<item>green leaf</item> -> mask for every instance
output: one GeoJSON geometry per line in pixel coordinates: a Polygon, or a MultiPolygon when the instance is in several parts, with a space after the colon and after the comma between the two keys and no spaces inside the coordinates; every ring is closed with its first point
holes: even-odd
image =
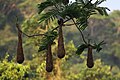
{"type": "Polygon", "coordinates": [[[104,8],[98,7],[95,9],[100,13],[98,14],[104,15],[103,9],[104,8]]]}
{"type": "Polygon", "coordinates": [[[85,44],[81,44],[83,45],[78,46],[76,53],[77,54],[79,55],[83,53],[81,52],[83,52],[86,47],[87,49],[87,45],[85,44]]]}
{"type": "Polygon", "coordinates": [[[108,16],[108,14],[105,8],[103,10],[105,16],[108,16]]]}
{"type": "Polygon", "coordinates": [[[83,23],[80,27],[80,28],[82,31],[85,30],[86,27],[88,26],[87,23],[83,23]]]}
{"type": "Polygon", "coordinates": [[[99,7],[97,6],[106,0],[98,0],[94,3],[90,2],[93,0],[76,0],[76,2],[74,2],[68,5],[64,6],[62,2],[64,0],[48,0],[45,2],[40,4],[39,7],[40,12],[46,8],[50,6],[53,6],[49,8],[45,11],[47,12],[43,14],[40,14],[40,19],[39,21],[40,23],[44,21],[48,23],[49,21],[53,20],[58,16],[60,16],[65,19],[66,17],[69,18],[75,18],[78,22],[79,29],[84,30],[88,25],[87,19],[88,21],[88,19],[91,15],[99,13],[99,14],[104,15],[108,15],[106,10],[110,10],[108,8],[104,7],[99,7]]]}
{"type": "Polygon", "coordinates": [[[97,5],[101,4],[103,2],[107,0],[98,0],[93,4],[97,5]]]}
{"type": "Polygon", "coordinates": [[[84,30],[88,25],[87,18],[85,17],[81,18],[80,17],[77,21],[77,23],[80,23],[78,25],[81,30],[84,30]]]}
{"type": "Polygon", "coordinates": [[[102,49],[103,48],[99,47],[96,49],[96,52],[100,52],[102,49]]]}
{"type": "Polygon", "coordinates": [[[104,44],[107,44],[103,41],[102,41],[97,45],[100,46],[104,44]]]}
{"type": "Polygon", "coordinates": [[[44,38],[43,36],[42,41],[39,47],[39,48],[38,52],[42,51],[46,49],[47,49],[48,44],[54,44],[54,41],[57,36],[58,35],[56,31],[48,31],[47,33],[46,31],[44,38]]]}
{"type": "Polygon", "coordinates": [[[57,17],[56,16],[58,13],[54,11],[49,11],[49,12],[41,14],[40,16],[39,23],[42,23],[44,21],[48,23],[50,20],[50,19],[53,20],[57,17]]]}
{"type": "Polygon", "coordinates": [[[101,42],[97,44],[95,42],[94,47],[95,50],[96,48],[96,52],[100,52],[102,49],[103,48],[101,46],[106,43],[103,41],[101,41],[101,42]]]}
{"type": "Polygon", "coordinates": [[[99,14],[103,15],[108,16],[108,14],[106,10],[111,11],[106,7],[96,7],[98,8],[94,8],[99,12],[99,14]]]}
{"type": "Polygon", "coordinates": [[[38,4],[38,6],[39,12],[38,10],[39,15],[45,8],[55,5],[50,1],[46,1],[40,4],[38,4]]]}
{"type": "Polygon", "coordinates": [[[38,52],[42,51],[46,49],[46,45],[40,45],[39,48],[38,52]]]}

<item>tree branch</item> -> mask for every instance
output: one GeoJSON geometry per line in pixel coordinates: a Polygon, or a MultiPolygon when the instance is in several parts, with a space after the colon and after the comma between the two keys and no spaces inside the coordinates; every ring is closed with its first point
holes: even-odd
{"type": "MultiPolygon", "coordinates": [[[[64,23],[70,20],[72,20],[70,19],[72,18],[68,19],[63,22],[63,26],[65,26],[64,23]]],[[[58,26],[56,27],[51,31],[57,30],[56,29],[60,26],[58,26]]]]}
{"type": "Polygon", "coordinates": [[[39,34],[29,35],[23,32],[20,28],[19,24],[17,23],[16,22],[16,26],[18,30],[19,31],[24,35],[28,37],[32,37],[39,36],[43,36],[45,34],[39,34]]]}
{"type": "MultiPolygon", "coordinates": [[[[44,36],[46,34],[37,34],[29,35],[23,32],[20,28],[20,27],[18,23],[18,19],[16,15],[16,22],[17,20],[16,25],[17,29],[24,35],[28,37],[32,37],[39,36],[44,36]]],[[[56,30],[59,26],[58,26],[53,29],[52,30],[52,31],[56,30]]],[[[68,21],[72,19],[68,19],[63,22],[64,23],[68,21]]]]}
{"type": "Polygon", "coordinates": [[[72,20],[77,28],[81,34],[81,36],[85,44],[87,44],[87,43],[84,36],[82,32],[79,28],[75,22],[73,18],[72,19],[72,20]]]}

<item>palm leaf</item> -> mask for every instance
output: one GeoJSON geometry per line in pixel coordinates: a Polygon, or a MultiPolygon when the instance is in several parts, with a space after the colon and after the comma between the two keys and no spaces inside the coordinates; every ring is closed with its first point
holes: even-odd
{"type": "Polygon", "coordinates": [[[44,9],[54,5],[54,3],[50,1],[46,1],[40,4],[38,4],[38,9],[39,9],[38,13],[40,14],[44,9]]]}
{"type": "Polygon", "coordinates": [[[51,11],[44,13],[40,15],[39,23],[42,23],[44,21],[48,23],[51,19],[53,21],[57,16],[58,12],[51,10],[51,11]]]}
{"type": "Polygon", "coordinates": [[[39,47],[39,48],[38,52],[42,51],[46,49],[47,49],[48,44],[54,44],[54,41],[58,35],[59,34],[55,31],[48,31],[47,33],[46,31],[44,38],[43,36],[42,41],[39,47]]]}
{"type": "Polygon", "coordinates": [[[93,4],[97,5],[101,4],[103,2],[107,0],[98,0],[93,4]]]}
{"type": "Polygon", "coordinates": [[[47,1],[40,3],[42,4],[38,4],[38,12],[39,14],[45,9],[49,7],[56,6],[56,4],[62,3],[63,0],[45,0],[47,1]]]}
{"type": "Polygon", "coordinates": [[[97,10],[99,14],[103,15],[108,16],[108,14],[106,10],[110,10],[106,7],[96,7],[95,10],[97,10]]]}

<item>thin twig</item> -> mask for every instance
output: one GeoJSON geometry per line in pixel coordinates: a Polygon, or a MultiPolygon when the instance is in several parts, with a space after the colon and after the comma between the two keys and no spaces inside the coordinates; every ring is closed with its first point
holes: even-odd
{"type": "MultiPolygon", "coordinates": [[[[37,34],[29,35],[23,32],[20,28],[19,24],[18,23],[18,19],[16,15],[16,22],[17,20],[16,25],[17,29],[24,35],[28,37],[32,37],[39,36],[44,36],[46,34],[37,34]]],[[[56,29],[60,26],[58,26],[56,27],[51,31],[57,30],[56,29]]],[[[68,21],[72,19],[68,19],[63,22],[64,23],[68,21]]]]}
{"type": "MultiPolygon", "coordinates": [[[[72,19],[68,19],[63,22],[63,27],[64,25],[64,23],[72,19]]],[[[60,26],[58,26],[56,27],[51,31],[57,30],[56,29],[60,26]]]]}
{"type": "Polygon", "coordinates": [[[32,37],[39,36],[43,36],[45,34],[37,34],[29,35],[23,32],[20,28],[18,21],[18,17],[16,15],[16,26],[18,30],[19,31],[24,35],[28,37],[32,37]]]}
{"type": "Polygon", "coordinates": [[[81,35],[82,38],[85,44],[87,44],[87,43],[84,36],[82,32],[79,28],[75,22],[73,18],[72,19],[72,20],[79,31],[80,31],[81,35]]]}
{"type": "Polygon", "coordinates": [[[71,26],[77,24],[78,24],[80,23],[76,23],[74,24],[65,24],[62,26],[71,26]]]}
{"type": "Polygon", "coordinates": [[[20,28],[18,23],[16,23],[16,26],[19,31],[24,35],[28,37],[32,37],[39,36],[43,36],[45,34],[39,34],[29,35],[23,32],[20,28]]]}

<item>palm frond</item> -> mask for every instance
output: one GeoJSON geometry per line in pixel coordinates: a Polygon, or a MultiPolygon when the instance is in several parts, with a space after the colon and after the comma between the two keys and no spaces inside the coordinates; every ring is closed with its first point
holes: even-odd
{"type": "Polygon", "coordinates": [[[55,6],[55,5],[63,2],[63,0],[46,0],[46,1],[39,4],[38,5],[38,12],[39,14],[45,9],[49,7],[55,6]]]}
{"type": "Polygon", "coordinates": [[[107,0],[98,0],[93,4],[98,5],[104,2],[105,1],[107,0]]]}
{"type": "MultiPolygon", "coordinates": [[[[81,0],[77,0],[77,4],[78,2],[77,6],[79,6],[77,11],[80,11],[82,13],[76,12],[74,13],[79,14],[76,19],[77,19],[77,23],[80,23],[78,25],[81,30],[83,30],[88,26],[88,22],[87,21],[90,16],[94,14],[98,14],[98,13],[102,15],[108,16],[107,10],[110,10],[106,7],[99,7],[99,3],[100,4],[105,1],[107,0],[98,0],[94,3],[90,2],[93,0],[86,0],[88,1],[81,0]]],[[[75,9],[77,9],[76,7],[75,9]]]]}
{"type": "Polygon", "coordinates": [[[54,12],[52,9],[51,11],[44,13],[41,14],[39,19],[39,23],[42,23],[44,20],[48,25],[48,23],[51,19],[53,21],[57,16],[58,12],[54,10],[54,12]]]}
{"type": "Polygon", "coordinates": [[[105,1],[107,0],[98,0],[94,3],[92,3],[92,0],[76,0],[76,2],[73,2],[73,3],[66,6],[63,6],[65,5],[61,2],[64,0],[48,0],[45,2],[40,4],[39,7],[39,12],[43,11],[44,9],[50,6],[52,6],[51,9],[47,10],[46,13],[40,14],[40,16],[41,16],[39,21],[40,23],[44,21],[49,22],[50,18],[53,22],[53,20],[58,17],[56,16],[58,15],[65,19],[67,17],[71,18],[75,18],[77,22],[78,23],[79,23],[78,25],[81,30],[84,30],[88,25],[87,21],[90,16],[94,14],[97,14],[98,13],[102,15],[106,15],[106,16],[108,15],[106,10],[110,10],[106,7],[101,7],[98,5],[105,1]]]}
{"type": "Polygon", "coordinates": [[[38,4],[38,9],[39,9],[38,13],[40,14],[44,9],[54,5],[53,2],[47,0],[47,1],[44,2],[40,4],[38,4]]]}
{"type": "Polygon", "coordinates": [[[55,31],[51,31],[51,30],[47,32],[46,31],[45,35],[42,39],[42,41],[40,45],[39,44],[39,48],[38,52],[42,51],[46,49],[47,49],[48,44],[54,44],[54,41],[55,39],[58,35],[59,34],[55,31]]]}
{"type": "Polygon", "coordinates": [[[106,7],[96,7],[95,10],[98,11],[99,14],[102,15],[108,16],[107,10],[110,10],[106,7]]]}

